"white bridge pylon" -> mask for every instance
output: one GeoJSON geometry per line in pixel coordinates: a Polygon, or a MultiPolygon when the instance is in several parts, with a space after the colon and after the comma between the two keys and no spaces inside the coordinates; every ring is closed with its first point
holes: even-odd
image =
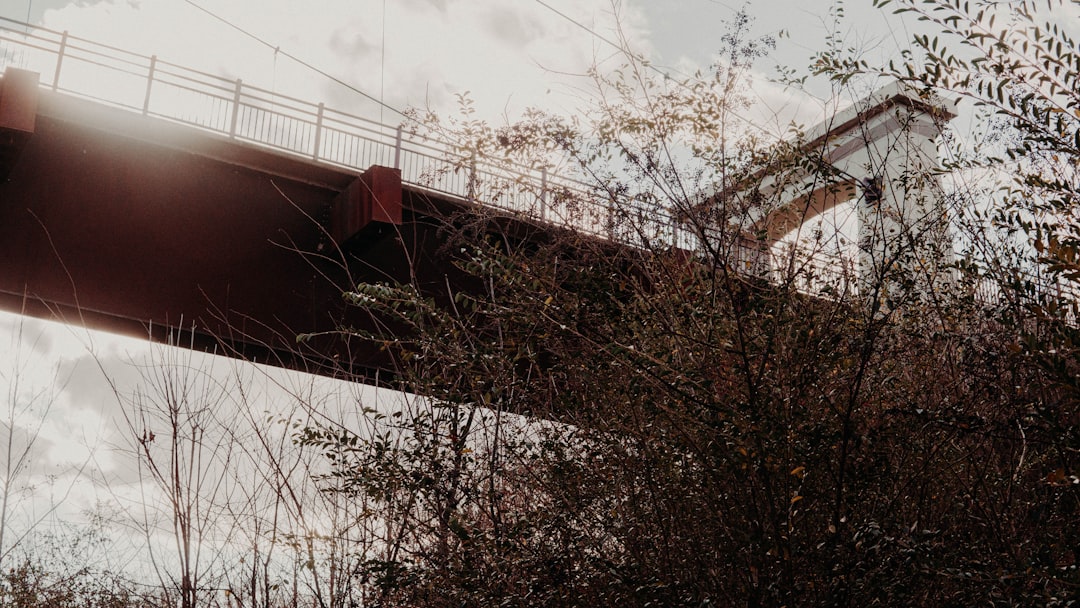
{"type": "MultiPolygon", "coordinates": [[[[758,189],[762,200],[778,201],[770,207],[761,208],[740,227],[748,240],[755,240],[770,259],[791,260],[790,256],[772,255],[790,234],[850,201],[857,207],[858,235],[857,273],[846,286],[871,297],[888,298],[889,284],[903,275],[925,290],[947,279],[947,267],[952,261],[952,246],[944,195],[937,174],[937,142],[946,123],[956,116],[955,104],[896,82],[877,91],[813,128],[799,149],[799,162],[793,163],[797,168],[766,175],[758,189]]],[[[840,278],[848,268],[827,267],[841,263],[856,268],[856,259],[817,261],[816,266],[823,272],[840,278]]],[[[770,263],[773,274],[785,271],[770,263]]]]}

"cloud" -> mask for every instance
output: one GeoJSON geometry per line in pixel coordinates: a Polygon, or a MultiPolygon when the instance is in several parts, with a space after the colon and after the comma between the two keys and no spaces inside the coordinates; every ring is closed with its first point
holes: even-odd
{"type": "Polygon", "coordinates": [[[526,21],[521,13],[506,7],[496,6],[486,16],[487,27],[494,38],[511,47],[519,47],[526,46],[544,34],[544,28],[536,21],[526,21]]]}
{"type": "Polygon", "coordinates": [[[0,354],[0,369],[11,370],[20,356],[25,356],[28,348],[30,356],[49,356],[54,349],[54,341],[52,333],[45,330],[42,324],[30,318],[6,313],[0,313],[0,335],[10,336],[9,346],[0,354]]]}
{"type": "Polygon", "coordinates": [[[359,58],[377,56],[380,51],[379,43],[371,41],[363,32],[357,32],[354,28],[342,27],[334,31],[329,42],[330,49],[338,55],[359,58]]]}

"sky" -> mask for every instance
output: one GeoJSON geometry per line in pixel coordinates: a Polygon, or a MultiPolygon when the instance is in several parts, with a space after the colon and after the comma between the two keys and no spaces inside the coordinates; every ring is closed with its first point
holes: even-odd
{"type": "MultiPolygon", "coordinates": [[[[474,99],[479,117],[497,124],[514,120],[530,105],[569,115],[579,112],[590,94],[589,67],[610,68],[618,64],[618,52],[604,40],[624,40],[633,50],[676,78],[708,67],[715,58],[727,25],[742,5],[731,0],[294,0],[0,0],[0,17],[32,23],[226,77],[385,122],[397,123],[394,111],[412,107],[453,114],[460,94],[474,99]],[[287,57],[294,56],[347,84],[348,88],[287,57]]],[[[62,503],[61,512],[73,517],[99,504],[138,500],[141,481],[130,474],[130,437],[117,393],[128,394],[144,380],[145,362],[175,355],[143,342],[0,312],[0,425],[15,424],[19,442],[37,436],[20,491],[31,514],[42,514],[46,504],[62,503]]],[[[810,58],[832,31],[874,60],[893,57],[918,25],[872,7],[870,0],[760,0],[747,4],[752,34],[776,37],[777,49],[756,65],[748,118],[778,131],[791,119],[813,124],[821,115],[831,94],[829,83],[811,80],[804,91],[790,91],[771,81],[776,65],[805,72],[810,58]]],[[[290,394],[299,389],[356,398],[356,389],[299,375],[201,357],[197,363],[218,379],[242,377],[255,386],[262,407],[289,409],[290,394]]],[[[380,398],[370,391],[361,397],[374,402],[380,398]]]]}

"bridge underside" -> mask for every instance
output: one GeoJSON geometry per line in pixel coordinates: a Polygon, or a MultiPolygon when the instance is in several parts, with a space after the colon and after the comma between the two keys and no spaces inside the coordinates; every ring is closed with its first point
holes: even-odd
{"type": "Polygon", "coordinates": [[[125,111],[38,91],[36,84],[5,77],[0,92],[0,307],[7,310],[162,341],[182,333],[184,342],[268,363],[323,373],[343,370],[368,376],[390,373],[394,365],[379,348],[329,335],[298,345],[297,334],[333,332],[343,325],[371,329],[378,322],[362,310],[347,308],[340,294],[359,281],[408,281],[417,271],[419,280],[444,291],[452,265],[440,256],[440,223],[432,220],[434,206],[451,204],[402,187],[397,171],[376,166],[361,176],[125,111]]]}

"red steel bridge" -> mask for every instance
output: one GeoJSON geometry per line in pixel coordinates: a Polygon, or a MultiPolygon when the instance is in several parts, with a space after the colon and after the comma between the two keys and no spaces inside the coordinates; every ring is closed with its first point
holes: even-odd
{"type": "MultiPolygon", "coordinates": [[[[341,294],[358,282],[420,280],[436,289],[456,278],[451,264],[441,255],[438,217],[463,205],[481,203],[513,219],[525,233],[562,226],[631,244],[643,234],[689,251],[697,247],[692,234],[664,209],[640,209],[568,194],[589,192],[589,186],[551,171],[461,154],[449,143],[250,85],[51,30],[11,22],[0,29],[0,237],[0,308],[164,341],[181,328],[199,345],[271,363],[321,371],[350,362],[354,371],[378,374],[386,363],[381,354],[326,341],[296,344],[297,334],[331,332],[343,322],[359,327],[376,322],[355,309],[347,310],[341,294]],[[620,233],[614,214],[634,214],[634,232],[620,233]]],[[[873,164],[874,144],[910,130],[894,111],[898,107],[916,119],[920,151],[937,136],[933,108],[894,89],[873,104],[823,130],[818,139],[830,142],[827,160],[840,168],[873,164]]],[[[836,187],[797,198],[798,204],[764,219],[770,243],[747,241],[732,248],[732,265],[759,276],[768,272],[768,246],[801,222],[839,203],[836,187]]]]}

